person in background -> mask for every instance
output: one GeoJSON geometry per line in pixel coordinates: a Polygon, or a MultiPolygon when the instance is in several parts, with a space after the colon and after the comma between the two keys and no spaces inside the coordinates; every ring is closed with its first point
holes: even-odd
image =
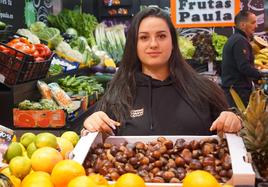
{"type": "Polygon", "coordinates": [[[92,132],[99,131],[110,134],[121,135],[209,135],[215,133],[215,131],[234,132],[240,131],[241,123],[238,117],[233,112],[227,111],[227,103],[222,89],[216,84],[194,71],[186,62],[181,55],[178,44],[176,30],[173,25],[169,15],[160,9],[155,8],[147,8],[139,12],[133,19],[127,35],[127,39],[124,53],[118,70],[111,81],[105,93],[95,107],[95,112],[88,117],[84,122],[84,129],[82,134],[88,131],[92,132]]]}
{"type": "Polygon", "coordinates": [[[229,91],[231,87],[237,92],[243,102],[244,105],[247,106],[251,92],[253,87],[252,82],[253,79],[260,79],[262,75],[254,66],[254,56],[252,48],[250,42],[257,26],[256,19],[256,15],[246,10],[241,10],[235,17],[235,30],[234,34],[230,36],[224,47],[222,60],[221,67],[221,71],[222,87],[224,90],[228,103],[230,107],[236,107],[233,99],[229,91]]]}

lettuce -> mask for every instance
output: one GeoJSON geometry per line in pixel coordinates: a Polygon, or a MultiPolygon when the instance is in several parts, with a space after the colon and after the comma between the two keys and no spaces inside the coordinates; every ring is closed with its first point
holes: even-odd
{"type": "Polygon", "coordinates": [[[186,59],[192,59],[193,56],[195,52],[195,48],[196,49],[192,42],[189,38],[182,36],[178,36],[178,40],[179,46],[182,56],[186,59]]]}

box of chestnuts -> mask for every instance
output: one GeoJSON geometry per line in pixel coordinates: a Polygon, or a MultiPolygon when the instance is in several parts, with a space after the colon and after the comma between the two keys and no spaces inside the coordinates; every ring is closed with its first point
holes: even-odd
{"type": "Polygon", "coordinates": [[[81,138],[72,153],[72,159],[77,161],[83,165],[88,175],[92,173],[98,173],[102,175],[111,182],[118,180],[119,176],[125,173],[135,173],[141,176],[145,180],[147,187],[177,187],[182,185],[182,181],[186,174],[194,170],[204,170],[209,172],[216,177],[219,182],[224,183],[228,182],[233,185],[254,185],[255,181],[255,174],[249,160],[248,154],[245,148],[242,138],[234,134],[225,134],[224,137],[212,136],[113,136],[103,139],[102,134],[95,132],[87,135],[81,138]]]}

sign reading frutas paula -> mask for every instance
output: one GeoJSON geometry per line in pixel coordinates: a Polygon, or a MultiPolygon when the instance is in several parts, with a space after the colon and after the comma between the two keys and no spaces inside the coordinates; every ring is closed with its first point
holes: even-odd
{"type": "Polygon", "coordinates": [[[204,27],[217,27],[234,26],[234,18],[236,14],[240,11],[240,0],[171,0],[171,17],[174,25],[178,28],[204,27]]]}

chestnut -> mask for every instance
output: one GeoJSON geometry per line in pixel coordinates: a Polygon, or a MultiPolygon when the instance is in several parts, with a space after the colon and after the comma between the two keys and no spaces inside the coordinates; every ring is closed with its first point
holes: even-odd
{"type": "Polygon", "coordinates": [[[151,181],[151,182],[156,183],[164,183],[165,181],[161,176],[158,176],[154,177],[151,181]]]}

